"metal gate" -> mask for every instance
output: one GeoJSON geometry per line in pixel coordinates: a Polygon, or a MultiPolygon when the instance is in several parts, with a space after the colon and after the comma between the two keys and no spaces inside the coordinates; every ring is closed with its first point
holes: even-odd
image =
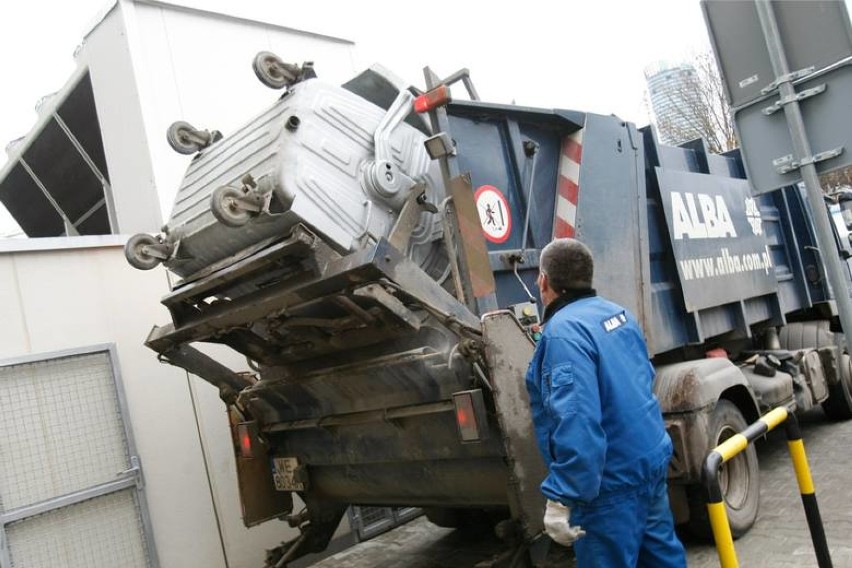
{"type": "Polygon", "coordinates": [[[422,510],[418,508],[407,507],[397,508],[384,507],[352,506],[349,510],[350,525],[355,529],[359,541],[364,541],[405,523],[422,514],[422,510]]]}
{"type": "Polygon", "coordinates": [[[92,347],[47,354],[0,360],[0,568],[85,567],[94,568],[159,568],[143,491],[142,475],[131,433],[114,345],[100,345],[92,347]]]}

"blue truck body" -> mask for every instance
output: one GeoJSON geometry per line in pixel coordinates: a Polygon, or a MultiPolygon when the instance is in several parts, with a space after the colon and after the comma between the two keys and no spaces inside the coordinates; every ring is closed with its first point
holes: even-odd
{"type": "MultiPolygon", "coordinates": [[[[576,237],[590,247],[597,258],[595,287],[602,294],[630,308],[642,323],[653,355],[707,342],[718,336],[751,336],[752,325],[783,325],[788,314],[798,314],[830,301],[827,281],[822,278],[811,216],[801,192],[795,185],[756,198],[763,223],[765,244],[769,247],[776,284],[768,294],[754,295],[754,288],[735,281],[734,301],[693,310],[687,307],[669,227],[664,214],[657,169],[711,176],[710,184],[720,178],[746,179],[738,151],[723,155],[711,155],[700,140],[676,148],[658,143],[650,126],[639,130],[616,117],[565,111],[548,111],[475,103],[456,103],[448,108],[452,135],[457,144],[459,169],[470,172],[474,189],[487,184],[505,190],[514,223],[509,238],[502,244],[487,243],[495,278],[497,303],[501,307],[526,301],[527,296],[508,263],[499,260],[522,249],[525,209],[530,208],[525,258],[518,271],[533,295],[538,252],[553,238],[555,194],[563,138],[585,127],[591,133],[584,138],[579,184],[576,237]],[[523,186],[530,160],[523,155],[522,142],[531,139],[539,145],[533,189],[523,186]]],[[[731,214],[743,215],[742,204],[731,203],[731,214]]]]}

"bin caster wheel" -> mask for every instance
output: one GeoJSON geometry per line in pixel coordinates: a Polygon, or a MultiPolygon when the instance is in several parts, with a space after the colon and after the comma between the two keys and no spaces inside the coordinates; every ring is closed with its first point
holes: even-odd
{"type": "Polygon", "coordinates": [[[172,124],[167,131],[167,140],[172,149],[180,154],[189,155],[193,154],[203,149],[207,144],[203,138],[202,134],[190,124],[181,120],[172,124]]]}
{"type": "Polygon", "coordinates": [[[242,190],[228,186],[223,186],[216,189],[211,196],[211,209],[214,216],[221,223],[229,227],[235,228],[243,226],[249,222],[253,217],[253,213],[248,209],[244,203],[245,199],[250,199],[242,190]]]}
{"type": "Polygon", "coordinates": [[[168,257],[169,250],[169,246],[160,242],[158,239],[150,235],[142,233],[132,236],[126,244],[124,250],[126,259],[131,266],[140,270],[150,270],[162,263],[164,259],[168,257]]]}
{"type": "Polygon", "coordinates": [[[285,64],[277,55],[270,52],[264,51],[258,53],[254,58],[252,66],[254,72],[258,79],[266,86],[272,89],[282,89],[294,83],[298,77],[298,68],[292,65],[285,64]]]}

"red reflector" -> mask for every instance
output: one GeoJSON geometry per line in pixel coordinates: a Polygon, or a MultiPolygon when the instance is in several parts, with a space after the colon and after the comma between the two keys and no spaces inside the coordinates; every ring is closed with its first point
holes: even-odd
{"type": "Polygon", "coordinates": [[[456,412],[457,423],[458,423],[460,427],[466,427],[469,423],[470,419],[468,415],[468,408],[458,408],[456,412]]]}
{"type": "Polygon", "coordinates": [[[250,428],[248,424],[237,424],[237,431],[239,442],[241,458],[254,458],[252,443],[252,437],[250,428]]]}
{"type": "Polygon", "coordinates": [[[457,424],[462,442],[469,442],[480,441],[481,438],[479,430],[472,392],[467,390],[466,392],[456,393],[453,396],[457,424]]]}
{"type": "Polygon", "coordinates": [[[418,97],[414,101],[414,110],[418,113],[422,113],[430,111],[435,108],[449,103],[451,99],[450,90],[446,85],[441,85],[418,97]]]}

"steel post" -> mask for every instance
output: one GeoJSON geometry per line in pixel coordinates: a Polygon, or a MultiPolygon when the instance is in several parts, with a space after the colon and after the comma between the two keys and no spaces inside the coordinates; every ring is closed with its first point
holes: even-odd
{"type": "Polygon", "coordinates": [[[774,72],[777,78],[780,100],[792,102],[783,105],[796,161],[801,164],[800,169],[807,192],[807,197],[814,216],[817,241],[822,253],[821,255],[836,302],[848,352],[852,354],[852,306],[846,284],[840,259],[836,251],[835,241],[828,210],[825,205],[815,165],[810,159],[813,155],[807,135],[799,103],[795,98],[795,89],[789,75],[790,71],[782,42],[778,25],[770,0],[756,0],[755,4],[774,72]]]}
{"type": "Polygon", "coordinates": [[[6,536],[5,527],[1,522],[0,525],[0,568],[13,568],[11,557],[8,545],[8,540],[6,536]]]}
{"type": "Polygon", "coordinates": [[[25,160],[21,157],[18,161],[21,166],[27,173],[35,184],[40,190],[62,220],[65,228],[66,236],[79,236],[74,224],[48,190],[44,184],[25,160]]]}
{"type": "MultiPolygon", "coordinates": [[[[56,123],[65,134],[80,156],[87,165],[91,171],[98,179],[102,186],[104,193],[104,197],[110,228],[113,234],[119,234],[119,232],[114,200],[111,186],[105,175],[101,172],[97,165],[59,114],[54,111],[53,116],[56,123]]],[[[80,224],[90,215],[92,211],[85,214],[76,221],[76,224],[80,224]]],[[[100,203],[96,207],[100,207],[100,203]]]]}

